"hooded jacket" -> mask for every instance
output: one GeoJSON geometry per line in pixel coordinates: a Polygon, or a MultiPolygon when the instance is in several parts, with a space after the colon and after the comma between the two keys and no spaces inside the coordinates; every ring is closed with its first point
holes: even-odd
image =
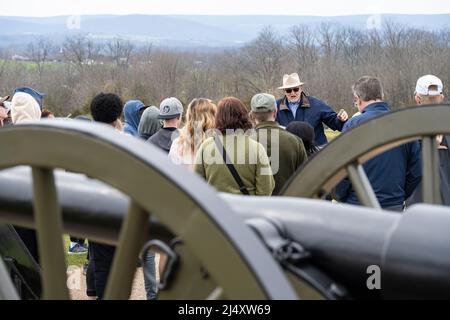
{"type": "Polygon", "coordinates": [[[30,94],[22,92],[18,92],[14,94],[11,103],[11,116],[13,124],[17,124],[26,121],[39,120],[41,117],[41,110],[38,103],[30,94]]]}
{"type": "Polygon", "coordinates": [[[159,114],[159,109],[154,106],[152,106],[148,108],[143,112],[141,119],[139,123],[138,130],[139,134],[142,139],[147,140],[153,135],[161,129],[161,123],[159,119],[157,118],[159,114]]]}
{"type": "Polygon", "coordinates": [[[144,107],[144,105],[142,101],[138,100],[131,100],[127,102],[126,102],[124,106],[124,133],[126,133],[134,136],[139,137],[138,128],[140,120],[139,110],[144,107]]]}

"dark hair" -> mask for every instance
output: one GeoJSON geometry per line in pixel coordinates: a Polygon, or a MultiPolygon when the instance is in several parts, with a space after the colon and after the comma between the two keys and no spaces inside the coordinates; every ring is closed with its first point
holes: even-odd
{"type": "Polygon", "coordinates": [[[120,116],[122,112],[123,107],[123,103],[119,96],[115,94],[111,93],[100,93],[93,98],[90,105],[90,110],[94,121],[110,124],[117,120],[120,116]]]}
{"type": "Polygon", "coordinates": [[[232,130],[240,129],[247,130],[252,128],[252,125],[249,119],[248,115],[248,111],[242,101],[234,97],[226,97],[219,101],[218,106],[218,110],[215,119],[215,124],[216,128],[223,133],[228,129],[234,129],[232,130]]]}
{"type": "Polygon", "coordinates": [[[368,76],[360,77],[352,87],[353,93],[357,96],[364,101],[379,100],[383,100],[384,96],[382,84],[378,78],[368,76]]]}
{"type": "Polygon", "coordinates": [[[41,118],[46,118],[50,116],[51,115],[55,116],[54,115],[50,110],[49,110],[45,108],[43,110],[42,108],[41,114],[41,118]]]}
{"type": "Polygon", "coordinates": [[[305,148],[307,153],[308,157],[312,154],[318,151],[318,149],[315,144],[315,134],[314,129],[309,123],[305,122],[297,121],[292,121],[286,128],[286,130],[291,133],[302,139],[305,148]]]}

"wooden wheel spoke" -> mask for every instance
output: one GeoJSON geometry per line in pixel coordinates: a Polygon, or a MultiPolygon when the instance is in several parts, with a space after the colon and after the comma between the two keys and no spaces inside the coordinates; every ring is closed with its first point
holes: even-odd
{"type": "Polygon", "coordinates": [[[422,188],[423,202],[433,204],[442,204],[440,188],[439,163],[439,157],[437,149],[437,145],[436,140],[434,136],[427,136],[422,139],[422,188]]]}
{"type": "Polygon", "coordinates": [[[34,167],[32,169],[34,201],[34,214],[37,233],[38,247],[42,272],[43,294],[44,299],[68,299],[69,295],[66,283],[67,282],[63,240],[62,238],[63,234],[61,212],[58,201],[54,178],[53,170],[34,167]]]}
{"type": "Polygon", "coordinates": [[[374,208],[381,209],[380,205],[372,187],[369,181],[362,165],[358,164],[351,164],[346,167],[350,181],[352,182],[352,186],[356,193],[361,204],[368,207],[374,208]]]}
{"type": "Polygon", "coordinates": [[[114,256],[112,268],[108,280],[105,297],[107,299],[128,299],[131,293],[131,287],[133,278],[138,260],[138,256],[141,249],[145,242],[147,233],[149,215],[136,203],[133,200],[129,208],[128,213],[122,225],[119,237],[119,243],[114,256]]]}

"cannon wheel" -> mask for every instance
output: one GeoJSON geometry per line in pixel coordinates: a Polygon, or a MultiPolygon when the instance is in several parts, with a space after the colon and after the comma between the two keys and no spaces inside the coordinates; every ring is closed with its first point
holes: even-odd
{"type": "Polygon", "coordinates": [[[322,150],[309,162],[295,174],[283,189],[282,194],[286,196],[314,198],[322,198],[331,191],[333,187],[347,175],[351,182],[361,204],[368,207],[381,208],[362,166],[364,162],[387,150],[410,141],[422,139],[422,166],[423,170],[422,185],[423,202],[431,204],[441,204],[441,198],[439,176],[439,157],[437,149],[435,135],[450,133],[450,105],[441,105],[413,107],[389,113],[373,119],[359,126],[340,136],[322,150]]]}
{"type": "Polygon", "coordinates": [[[20,165],[32,167],[35,228],[38,234],[38,246],[41,258],[43,293],[43,299],[68,299],[68,293],[62,236],[63,226],[53,170],[57,168],[83,173],[112,186],[130,197],[130,207],[121,228],[118,244],[105,294],[105,299],[128,299],[139,252],[146,239],[149,214],[153,214],[177,236],[183,239],[184,243],[208,271],[215,284],[221,289],[224,297],[234,299],[296,299],[297,295],[281,269],[256,237],[233,212],[231,208],[217,196],[216,192],[199,178],[183,169],[170,163],[166,155],[138,139],[120,134],[101,124],[62,120],[45,120],[2,129],[0,133],[0,140],[4,141],[0,155],[0,170],[20,165]]]}

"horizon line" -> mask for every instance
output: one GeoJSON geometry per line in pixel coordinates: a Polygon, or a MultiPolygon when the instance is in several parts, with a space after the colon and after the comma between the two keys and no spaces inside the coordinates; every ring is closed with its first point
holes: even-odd
{"type": "Polygon", "coordinates": [[[207,14],[180,13],[168,14],[157,13],[153,14],[141,13],[129,13],[125,14],[109,13],[99,13],[77,14],[61,14],[44,16],[18,15],[6,15],[0,12],[0,17],[19,18],[55,18],[59,17],[82,16],[220,16],[224,17],[247,16],[261,16],[274,17],[278,16],[291,17],[310,17],[325,18],[348,17],[366,16],[383,15],[393,15],[416,16],[443,15],[449,15],[450,12],[444,13],[393,13],[389,12],[381,13],[369,13],[347,14],[333,15],[297,14],[254,14],[250,13],[240,14],[217,14],[213,13],[207,14]]]}

